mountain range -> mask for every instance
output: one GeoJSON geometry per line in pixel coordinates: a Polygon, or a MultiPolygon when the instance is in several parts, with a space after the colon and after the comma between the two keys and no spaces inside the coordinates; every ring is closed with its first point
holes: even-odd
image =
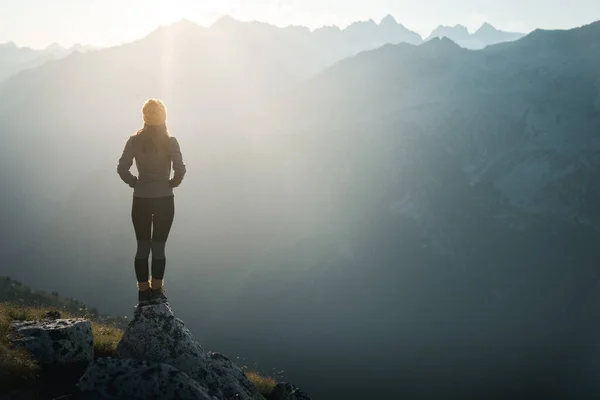
{"type": "MultiPolygon", "coordinates": [[[[304,42],[307,46],[324,48],[323,52],[331,51],[336,59],[356,54],[361,51],[373,49],[383,45],[400,43],[421,44],[424,38],[395,21],[394,16],[388,15],[378,23],[372,20],[356,22],[343,29],[333,26],[319,28],[311,32],[308,28],[295,26],[284,28],[279,28],[265,23],[255,22],[240,22],[226,15],[205,30],[219,32],[234,31],[241,35],[243,31],[251,36],[260,35],[275,35],[274,30],[281,30],[287,34],[289,40],[304,42]]],[[[69,48],[65,48],[55,43],[42,50],[35,50],[25,47],[17,47],[13,42],[0,44],[0,82],[23,70],[39,66],[47,62],[66,57],[75,52],[85,52],[98,49],[96,47],[77,44],[69,48]]],[[[445,36],[468,48],[482,48],[488,45],[520,38],[523,34],[503,32],[486,23],[471,36],[466,28],[459,25],[453,28],[441,26],[434,31],[429,38],[445,36]]],[[[196,25],[183,19],[179,25],[196,25]]]]}
{"type": "MultiPolygon", "coordinates": [[[[340,37],[335,27],[307,34],[303,28],[276,28],[260,23],[241,24],[226,18],[207,30],[187,21],[162,28],[131,44],[67,57],[21,73],[0,84],[0,117],[4,140],[0,153],[0,222],[2,273],[39,287],[46,285],[116,315],[127,312],[136,295],[132,261],[135,244],[130,219],[131,193],[115,173],[116,162],[127,137],[140,127],[140,107],[148,97],[164,98],[169,109],[169,130],[179,139],[189,173],[176,194],[176,218],[167,248],[167,291],[192,330],[206,343],[231,355],[254,360],[269,369],[285,355],[287,377],[321,399],[397,398],[576,398],[587,392],[600,393],[596,380],[600,272],[597,268],[600,216],[595,205],[600,199],[600,138],[600,22],[569,30],[537,30],[518,40],[469,51],[448,38],[434,38],[419,44],[390,44],[361,50],[307,37],[340,37]]],[[[373,30],[369,21],[342,32],[373,30]]]]}
{"type": "Polygon", "coordinates": [[[85,46],[78,44],[74,45],[69,48],[65,48],[57,44],[53,44],[42,50],[36,50],[26,47],[19,47],[13,42],[0,44],[0,82],[23,70],[40,66],[50,61],[63,58],[75,52],[86,52],[96,49],[91,46],[85,46]]]}
{"type": "Polygon", "coordinates": [[[462,47],[470,49],[482,49],[490,45],[517,40],[526,35],[522,33],[510,32],[505,32],[497,29],[489,23],[484,23],[481,27],[471,34],[465,26],[457,25],[453,27],[447,26],[440,26],[435,29],[426,40],[430,40],[434,38],[441,38],[446,37],[458,44],[462,47]]]}

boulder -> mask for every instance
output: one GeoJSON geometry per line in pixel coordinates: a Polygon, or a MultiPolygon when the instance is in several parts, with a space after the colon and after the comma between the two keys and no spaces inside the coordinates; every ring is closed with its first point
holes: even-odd
{"type": "Polygon", "coordinates": [[[288,383],[278,383],[273,390],[269,396],[267,400],[311,400],[310,396],[306,393],[297,388],[293,385],[288,383]]]}
{"type": "Polygon", "coordinates": [[[208,390],[209,394],[221,400],[264,400],[256,388],[246,377],[239,367],[225,356],[219,353],[211,353],[205,354],[201,346],[194,338],[183,322],[175,317],[169,304],[165,303],[137,306],[134,312],[134,317],[128,326],[116,350],[119,357],[123,359],[133,359],[170,365],[186,374],[208,390]]]}
{"type": "Polygon", "coordinates": [[[232,361],[226,356],[217,352],[209,352],[207,355],[207,368],[209,372],[202,382],[203,386],[207,387],[211,393],[217,393],[224,399],[265,399],[258,392],[257,388],[248,379],[243,371],[232,361]]]}
{"type": "Polygon", "coordinates": [[[51,320],[16,322],[11,324],[12,332],[11,341],[14,345],[23,347],[29,351],[34,359],[42,364],[63,365],[75,363],[90,363],[94,356],[92,331],[90,322],[83,319],[58,319],[51,320]]]}
{"type": "Polygon", "coordinates": [[[135,308],[133,317],[116,349],[119,358],[143,360],[168,364],[192,376],[202,376],[208,373],[205,367],[205,356],[201,345],[197,342],[181,320],[175,317],[168,303],[160,303],[135,308]]]}
{"type": "Polygon", "coordinates": [[[80,400],[106,400],[113,399],[144,400],[153,399],[176,400],[215,400],[201,386],[186,374],[167,364],[142,361],[130,359],[126,360],[106,358],[100,358],[89,367],[77,384],[80,391],[80,400]]]}

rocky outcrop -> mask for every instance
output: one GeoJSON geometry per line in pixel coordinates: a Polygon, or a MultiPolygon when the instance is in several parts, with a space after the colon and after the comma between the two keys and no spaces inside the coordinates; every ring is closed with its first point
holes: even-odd
{"type": "Polygon", "coordinates": [[[201,346],[194,338],[181,320],[175,317],[168,303],[162,303],[141,307],[137,307],[134,312],[134,318],[130,323],[116,349],[119,358],[127,358],[168,364],[192,376],[200,376],[208,374],[203,364],[198,361],[204,357],[204,352],[201,346]]]}
{"type": "Polygon", "coordinates": [[[92,332],[90,322],[83,319],[60,319],[51,320],[16,322],[12,324],[12,330],[11,341],[14,345],[24,347],[32,354],[33,358],[42,364],[57,365],[63,365],[77,363],[90,363],[94,357],[92,332]]]}
{"type": "MultiPolygon", "coordinates": [[[[223,354],[212,352],[204,353],[202,346],[197,342],[181,320],[175,317],[169,304],[165,302],[135,308],[134,316],[117,347],[117,353],[120,358],[144,361],[156,364],[166,364],[185,374],[207,390],[210,395],[222,400],[264,400],[264,398],[247,378],[241,369],[223,354]]],[[[95,365],[91,367],[98,371],[106,370],[106,375],[118,374],[118,370],[110,366],[95,365]]],[[[98,383],[95,387],[102,387],[102,383],[98,383]]],[[[102,382],[110,382],[109,378],[102,382]]]]}
{"type": "MultiPolygon", "coordinates": [[[[26,348],[46,369],[42,367],[37,389],[53,398],[76,398],[84,400],[101,400],[124,399],[132,400],[163,399],[216,400],[266,400],[242,370],[230,359],[221,353],[211,352],[206,353],[180,319],[176,318],[167,302],[136,307],[133,318],[116,348],[117,358],[99,358],[92,363],[94,355],[91,323],[83,319],[60,319],[60,312],[46,313],[41,321],[13,322],[10,337],[12,344],[26,348]]],[[[289,384],[279,384],[268,400],[311,400],[306,394],[289,384]]],[[[18,396],[25,395],[26,391],[19,391],[18,396]]]]}
{"type": "Polygon", "coordinates": [[[135,360],[108,359],[104,358],[98,360],[88,369],[80,380],[78,386],[82,393],[81,398],[89,400],[128,399],[203,400],[215,400],[204,388],[186,374],[167,364],[157,363],[135,360]]]}
{"type": "Polygon", "coordinates": [[[311,400],[307,393],[302,391],[293,385],[288,383],[278,383],[269,396],[267,400],[311,400]]]}

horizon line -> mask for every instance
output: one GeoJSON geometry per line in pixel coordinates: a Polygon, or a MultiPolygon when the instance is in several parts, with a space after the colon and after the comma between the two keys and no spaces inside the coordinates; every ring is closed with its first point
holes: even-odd
{"type": "Polygon", "coordinates": [[[94,43],[85,43],[77,41],[67,44],[62,43],[58,41],[52,41],[43,47],[19,44],[18,41],[12,40],[5,42],[0,42],[0,46],[13,45],[20,49],[28,49],[41,51],[57,45],[64,49],[69,49],[75,46],[94,47],[97,49],[102,49],[121,46],[141,40],[159,29],[175,25],[184,22],[189,22],[205,29],[209,29],[222,19],[226,18],[230,18],[240,23],[256,23],[269,25],[280,29],[293,28],[306,28],[312,33],[320,29],[327,28],[337,28],[343,31],[354,24],[373,22],[379,26],[384,19],[391,16],[397,24],[420,36],[424,40],[428,39],[435,30],[444,27],[449,28],[464,27],[472,36],[478,29],[487,24],[503,32],[518,33],[526,35],[538,29],[551,30],[567,30],[576,28],[581,26],[575,26],[568,28],[537,28],[518,32],[514,31],[504,30],[493,24],[487,21],[482,22],[477,29],[470,29],[466,26],[462,24],[439,24],[434,28],[430,30],[428,34],[424,34],[416,30],[411,29],[401,22],[398,21],[392,14],[388,13],[377,21],[373,18],[358,20],[353,21],[345,25],[334,25],[336,24],[323,25],[313,28],[306,25],[294,24],[278,24],[256,19],[246,20],[234,17],[230,14],[224,14],[216,18],[208,24],[185,17],[180,18],[157,25],[156,27],[136,38],[117,42],[105,42],[104,44],[94,43]]]}

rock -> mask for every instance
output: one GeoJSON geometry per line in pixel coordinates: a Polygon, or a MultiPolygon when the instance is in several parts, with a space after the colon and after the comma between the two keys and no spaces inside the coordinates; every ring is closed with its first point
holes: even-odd
{"type": "Polygon", "coordinates": [[[167,302],[135,308],[134,317],[130,323],[116,349],[117,356],[124,359],[128,358],[168,364],[192,376],[207,374],[204,361],[205,357],[201,345],[197,342],[181,320],[175,317],[167,302]]]}
{"type": "Polygon", "coordinates": [[[77,384],[81,393],[80,398],[87,400],[106,400],[111,399],[146,400],[150,399],[181,400],[215,400],[201,386],[186,374],[167,364],[157,363],[135,360],[126,360],[106,358],[100,358],[88,368],[77,384]]]}
{"type": "Polygon", "coordinates": [[[186,374],[208,390],[209,394],[223,400],[264,400],[256,388],[246,377],[239,367],[228,358],[220,353],[211,353],[205,354],[201,346],[194,338],[183,322],[175,317],[168,303],[160,303],[135,308],[134,316],[117,347],[117,353],[120,358],[140,360],[171,365],[186,374]]]}
{"type": "Polygon", "coordinates": [[[53,320],[60,319],[62,318],[61,313],[58,311],[48,311],[48,312],[44,314],[44,319],[49,319],[53,320]]]}
{"type": "Polygon", "coordinates": [[[92,331],[90,322],[83,319],[59,319],[51,320],[16,322],[11,324],[12,331],[11,341],[14,345],[24,347],[31,353],[32,357],[42,364],[62,365],[74,363],[90,363],[94,356],[92,331]]]}
{"type": "Polygon", "coordinates": [[[208,360],[207,365],[209,373],[203,381],[202,384],[209,389],[210,393],[218,393],[225,399],[236,399],[240,398],[247,399],[263,399],[263,396],[259,394],[257,389],[247,378],[244,372],[232,361],[226,356],[220,353],[210,351],[207,355],[208,360]],[[245,396],[235,397],[240,394],[245,394],[245,396]]]}
{"type": "Polygon", "coordinates": [[[306,393],[297,388],[293,385],[288,383],[278,383],[273,390],[269,396],[267,400],[311,400],[310,396],[306,393]]]}

